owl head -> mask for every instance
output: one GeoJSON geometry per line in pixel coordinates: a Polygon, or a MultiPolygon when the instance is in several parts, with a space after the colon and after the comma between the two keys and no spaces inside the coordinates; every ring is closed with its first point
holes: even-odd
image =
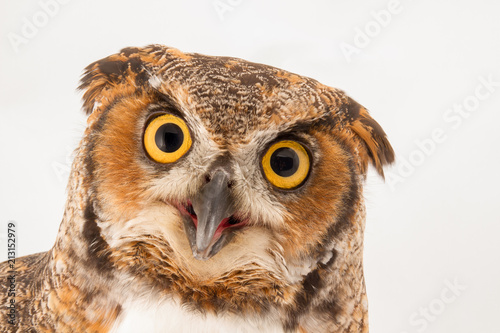
{"type": "Polygon", "coordinates": [[[176,49],[159,45],[141,48],[126,48],[87,67],[79,88],[83,90],[83,109],[89,115],[88,126],[75,163],[83,167],[72,172],[81,175],[77,192],[85,211],[85,222],[82,229],[92,245],[88,253],[106,264],[101,266],[121,270],[167,290],[201,290],[211,287],[222,293],[238,292],[251,298],[256,288],[264,289],[276,299],[286,297],[276,286],[293,286],[303,274],[295,272],[291,264],[306,260],[313,266],[330,258],[339,234],[353,233],[356,228],[356,217],[362,202],[361,186],[370,162],[383,177],[383,166],[393,161],[394,154],[383,130],[364,108],[340,90],[323,85],[315,80],[272,67],[233,58],[184,53],[176,49]]]}

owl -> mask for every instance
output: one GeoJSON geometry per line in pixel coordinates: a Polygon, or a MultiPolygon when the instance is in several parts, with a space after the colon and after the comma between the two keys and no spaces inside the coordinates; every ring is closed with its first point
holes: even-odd
{"type": "Polygon", "coordinates": [[[369,163],[383,176],[383,166],[394,161],[394,153],[382,128],[363,107],[340,90],[326,86],[313,79],[272,67],[235,58],[186,53],[160,44],[141,48],[126,48],[87,67],[79,87],[83,92],[83,109],[88,116],[87,128],[76,152],[67,189],[67,201],[55,244],[49,251],[17,258],[13,269],[3,262],[0,267],[2,281],[15,281],[15,297],[9,296],[6,283],[2,284],[0,331],[8,332],[368,332],[368,315],[362,257],[365,214],[362,190],[369,163]]]}

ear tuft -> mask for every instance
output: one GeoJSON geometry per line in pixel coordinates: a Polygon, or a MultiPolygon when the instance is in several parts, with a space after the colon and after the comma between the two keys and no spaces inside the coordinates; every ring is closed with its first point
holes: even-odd
{"type": "Polygon", "coordinates": [[[78,90],[82,90],[85,91],[82,98],[83,102],[83,110],[87,116],[91,114],[98,97],[106,87],[111,85],[118,80],[118,75],[123,72],[124,69],[119,62],[109,59],[115,56],[111,56],[95,62],[86,67],[82,76],[78,90]]]}
{"type": "Polygon", "coordinates": [[[128,82],[133,86],[140,87],[149,77],[145,65],[141,58],[141,49],[137,48],[125,48],[118,53],[102,59],[95,62],[86,67],[82,76],[78,90],[84,90],[83,101],[83,109],[87,116],[91,114],[95,105],[99,102],[99,97],[107,90],[114,87],[119,84],[128,82]]]}
{"type": "MultiPolygon", "coordinates": [[[[374,166],[380,175],[384,178],[383,166],[394,162],[395,156],[393,149],[388,140],[386,134],[380,125],[371,117],[366,109],[358,103],[349,97],[347,111],[350,129],[361,139],[367,149],[368,156],[374,166]]],[[[367,159],[362,161],[364,170],[365,170],[368,163],[367,159]]]]}

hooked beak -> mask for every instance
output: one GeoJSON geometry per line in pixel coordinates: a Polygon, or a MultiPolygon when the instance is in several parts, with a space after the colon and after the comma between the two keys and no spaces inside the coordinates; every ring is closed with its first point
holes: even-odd
{"type": "Polygon", "coordinates": [[[231,239],[234,235],[234,228],[243,226],[245,222],[235,217],[235,210],[230,189],[230,174],[226,171],[222,169],[217,169],[195,197],[185,206],[181,205],[178,209],[183,213],[185,229],[194,257],[199,260],[207,260],[219,252],[231,239]]]}

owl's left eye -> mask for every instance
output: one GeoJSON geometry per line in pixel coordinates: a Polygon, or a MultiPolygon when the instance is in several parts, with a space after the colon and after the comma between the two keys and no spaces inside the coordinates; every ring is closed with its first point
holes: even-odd
{"type": "Polygon", "coordinates": [[[147,126],[144,135],[144,147],[149,156],[158,163],[171,163],[176,161],[188,151],[192,143],[191,137],[186,123],[179,117],[169,114],[163,114],[153,119],[147,126]]]}
{"type": "Polygon", "coordinates": [[[262,159],[262,167],[265,175],[269,182],[275,186],[282,189],[293,189],[299,187],[305,180],[309,174],[310,164],[310,157],[303,145],[296,141],[288,140],[284,140],[275,143],[268,149],[262,159]]]}

